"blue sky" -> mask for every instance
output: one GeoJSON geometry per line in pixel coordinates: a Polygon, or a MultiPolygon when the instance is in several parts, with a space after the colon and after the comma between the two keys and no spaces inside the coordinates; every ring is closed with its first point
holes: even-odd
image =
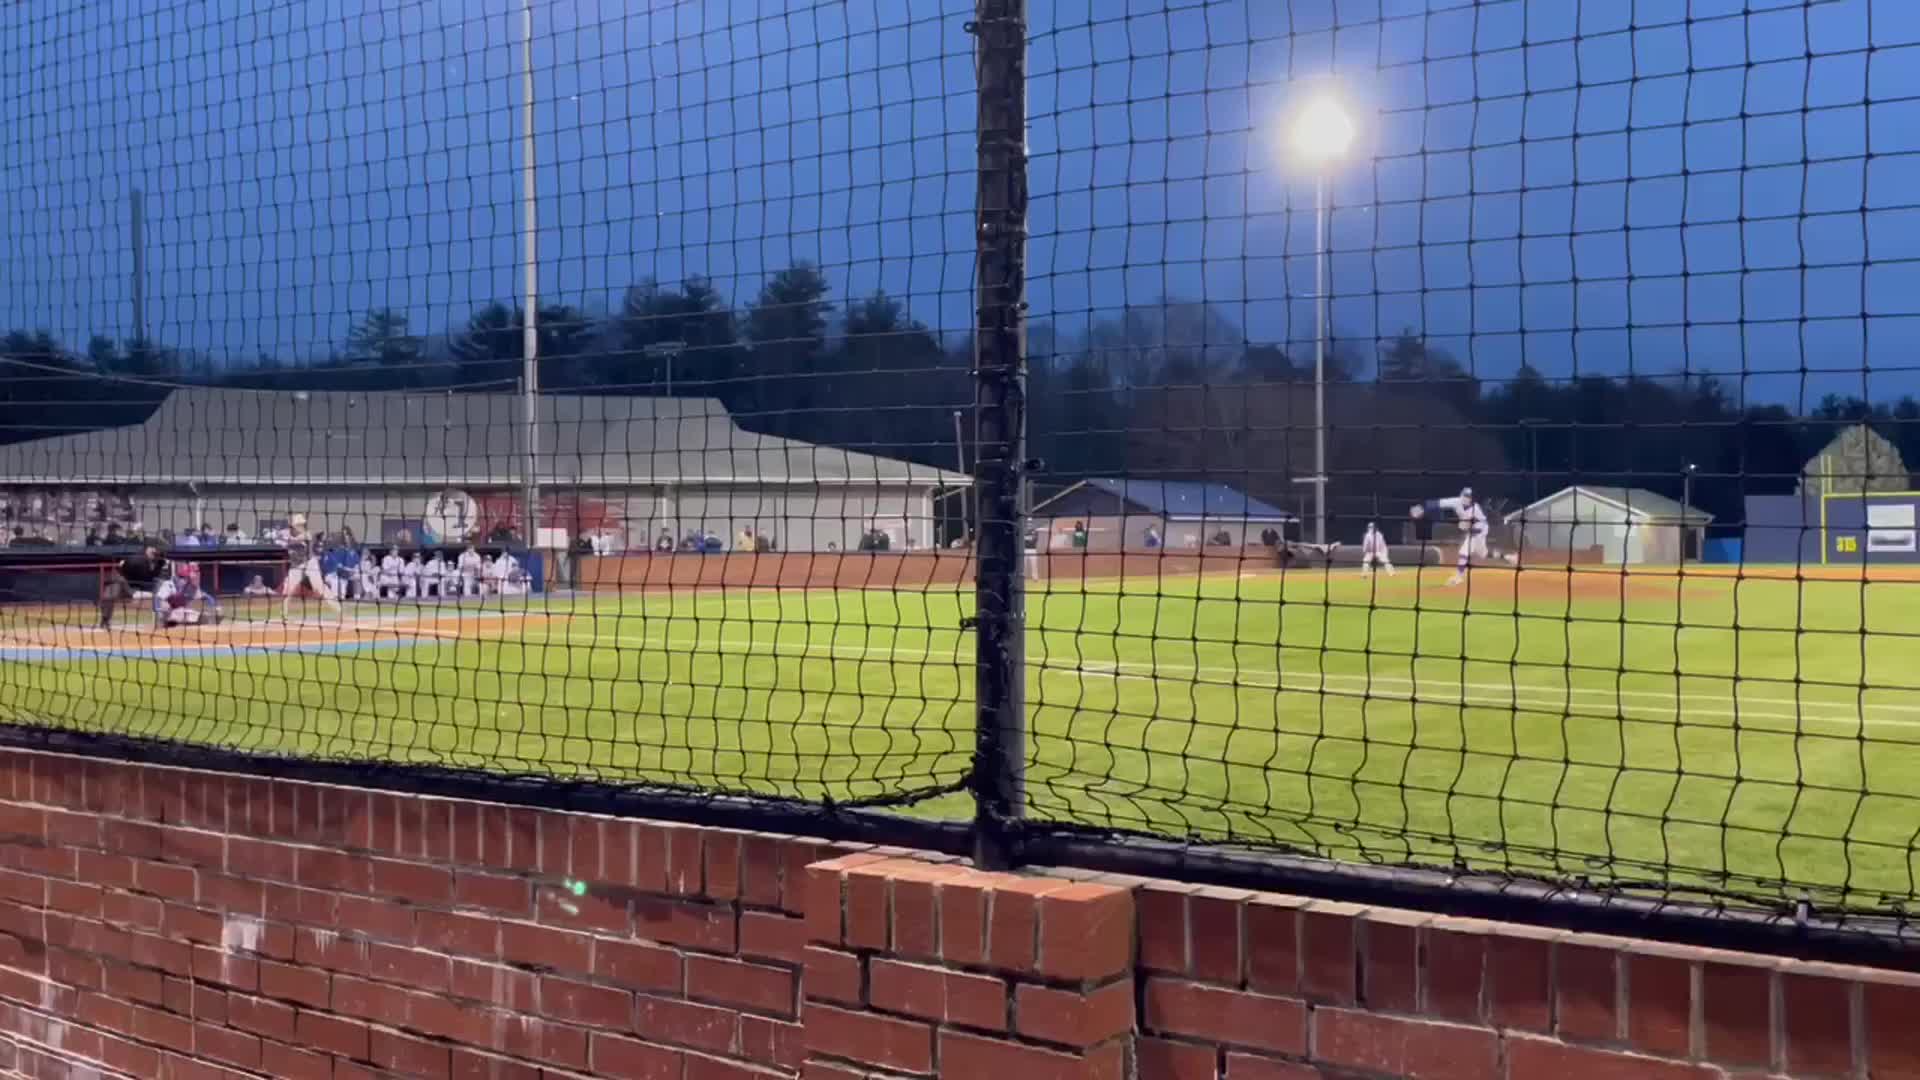
{"type": "MultiPolygon", "coordinates": [[[[1284,153],[1288,112],[1314,88],[1336,84],[1361,112],[1361,144],[1332,180],[1336,331],[1362,347],[1407,325],[1495,380],[1526,360],[1547,373],[1689,370],[1731,376],[1751,398],[1795,402],[1832,390],[1887,398],[1920,386],[1920,5],[1908,0],[1216,0],[1037,0],[1030,6],[1031,309],[1069,332],[1122,307],[1173,295],[1216,303],[1256,340],[1304,345],[1311,335],[1312,182],[1284,153]]],[[[50,329],[72,342],[131,329],[126,192],[149,193],[149,321],[165,343],[236,357],[324,355],[367,308],[392,304],[433,332],[518,289],[518,0],[17,0],[0,17],[0,325],[50,329]]],[[[964,328],[971,308],[974,111],[969,0],[689,0],[537,0],[535,53],[543,292],[602,306],[639,278],[707,273],[744,305],[768,270],[803,257],[825,265],[841,298],[884,285],[936,328],[964,328]]]]}

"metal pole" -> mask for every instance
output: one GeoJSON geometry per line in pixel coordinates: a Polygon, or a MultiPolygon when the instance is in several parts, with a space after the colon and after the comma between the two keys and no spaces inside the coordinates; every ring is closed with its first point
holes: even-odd
{"type": "Polygon", "coordinates": [[[522,135],[523,289],[524,293],[522,403],[526,451],[525,474],[525,539],[529,550],[535,550],[538,533],[539,487],[538,368],[538,303],[537,226],[533,49],[533,0],[522,0],[522,135]]]}
{"type": "Polygon", "coordinates": [[[1538,458],[1538,444],[1537,440],[1538,424],[1529,424],[1530,460],[1530,468],[1532,475],[1532,492],[1531,501],[1537,503],[1540,498],[1540,482],[1538,458]]]}
{"type": "Polygon", "coordinates": [[[954,430],[956,441],[956,463],[957,471],[964,474],[968,471],[966,461],[962,419],[964,411],[956,409],[953,413],[954,430]]]}
{"type": "Polygon", "coordinates": [[[1682,547],[1680,553],[1680,560],[1683,564],[1687,559],[1687,548],[1693,531],[1690,524],[1691,494],[1695,465],[1689,462],[1685,467],[1683,477],[1682,522],[1682,547]]]}
{"type": "Polygon", "coordinates": [[[145,286],[144,197],[142,190],[135,188],[130,193],[130,237],[132,265],[133,338],[144,347],[147,341],[145,286]]]}
{"type": "Polygon", "coordinates": [[[1018,865],[1018,824],[1025,812],[1024,497],[1026,479],[1025,374],[1023,322],[1027,193],[1025,131],[1026,0],[977,0],[974,32],[977,37],[977,204],[978,279],[975,473],[979,540],[976,584],[976,744],[971,783],[976,805],[974,844],[976,865],[993,870],[1018,865]]]}
{"type": "Polygon", "coordinates": [[[1316,279],[1315,301],[1316,323],[1315,360],[1315,544],[1324,545],[1327,541],[1327,481],[1325,394],[1325,351],[1327,336],[1327,286],[1330,273],[1327,264],[1326,178],[1324,172],[1316,176],[1315,215],[1315,269],[1316,279]]]}

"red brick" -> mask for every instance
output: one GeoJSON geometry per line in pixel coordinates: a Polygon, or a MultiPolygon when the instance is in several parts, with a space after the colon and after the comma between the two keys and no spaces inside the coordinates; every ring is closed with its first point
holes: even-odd
{"type": "Polygon", "coordinates": [[[454,894],[454,877],[447,868],[389,859],[370,859],[372,895],[390,897],[421,906],[446,906],[452,902],[454,894]]]}
{"type": "Polygon", "coordinates": [[[682,985],[682,956],[676,951],[648,943],[599,938],[594,943],[593,971],[597,977],[635,989],[650,990],[679,990],[682,985]]]}
{"type": "Polygon", "coordinates": [[[988,881],[989,893],[987,942],[987,964],[1006,971],[1025,972],[1035,970],[1039,921],[1039,895],[1065,888],[1067,883],[1061,881],[996,874],[988,881]]]}
{"type": "Polygon", "coordinates": [[[872,1074],[860,1069],[834,1062],[810,1061],[804,1065],[800,1080],[872,1080],[872,1074]]]}
{"type": "Polygon", "coordinates": [[[1049,978],[1069,980],[1098,980],[1112,977],[1131,969],[1135,919],[1131,892],[1108,885],[1081,883],[1039,895],[1040,925],[1038,971],[1049,978]]]}
{"type": "Polygon", "coordinates": [[[739,898],[741,882],[741,838],[739,834],[717,830],[704,830],[704,849],[703,863],[705,880],[703,895],[718,901],[731,901],[739,898]]]}
{"type": "Polygon", "coordinates": [[[1574,1078],[1578,1080],[1722,1080],[1721,1071],[1709,1067],[1672,1062],[1623,1052],[1569,1045],[1553,1040],[1515,1034],[1506,1037],[1508,1075],[1515,1080],[1574,1078]]]}
{"type": "Polygon", "coordinates": [[[806,951],[804,976],[802,986],[807,998],[856,1005],[865,1004],[862,960],[857,955],[818,947],[809,947],[806,951]]]}
{"type": "Polygon", "coordinates": [[[875,1008],[921,1018],[992,1030],[1006,1030],[1007,988],[1002,980],[989,976],[959,972],[876,957],[869,964],[868,1001],[875,1008]]]}
{"type": "Polygon", "coordinates": [[[194,1025],[194,1051],[196,1055],[248,1069],[257,1069],[261,1059],[261,1041],[257,1036],[208,1023],[194,1025]]]}
{"type": "MultiPolygon", "coordinates": [[[[872,1014],[850,1011],[809,1003],[804,1018],[806,1048],[812,1052],[902,1071],[926,1073],[932,1070],[932,1029],[926,1024],[872,1014]]],[[[979,1077],[992,1074],[977,1072],[952,1075],[979,1077]]]]}
{"type": "Polygon", "coordinates": [[[508,962],[541,969],[584,974],[591,971],[593,939],[583,934],[519,922],[500,922],[499,926],[500,936],[500,956],[508,962]]]}
{"type": "Polygon", "coordinates": [[[262,1071],[279,1080],[332,1080],[334,1063],[330,1057],[313,1051],[268,1041],[262,1044],[262,1071]]]}
{"type": "Polygon", "coordinates": [[[375,1022],[390,1022],[393,1018],[405,1015],[407,998],[406,992],[393,987],[343,975],[336,975],[333,980],[330,1008],[334,1013],[375,1022]]]}
{"type": "Polygon", "coordinates": [[[237,836],[227,838],[225,869],[230,873],[252,879],[291,883],[296,880],[296,849],[280,843],[237,836]]]}
{"type": "Polygon", "coordinates": [[[1182,1043],[1142,1035],[1137,1037],[1135,1051],[1138,1068],[1138,1080],[1216,1080],[1218,1051],[1214,1047],[1182,1043]]]}
{"type": "Polygon", "coordinates": [[[1496,1026],[1545,1031],[1551,1022],[1551,944],[1545,939],[1495,933],[1486,938],[1486,989],[1488,1016],[1496,1026]]]}
{"type": "MultiPolygon", "coordinates": [[[[539,1068],[491,1054],[454,1046],[451,1051],[451,1080],[541,1080],[539,1068]]],[[[579,1067],[586,1068],[584,1051],[580,1056],[579,1067]]],[[[550,1072],[549,1077],[556,1076],[550,1072]]]]}
{"type": "MultiPolygon", "coordinates": [[[[116,1071],[135,1077],[150,1077],[159,1075],[161,1054],[152,1048],[126,1039],[103,1033],[100,1037],[100,1051],[99,1060],[116,1071]]],[[[301,1077],[282,1072],[274,1075],[290,1080],[306,1080],[301,1077]]]]}
{"type": "Polygon", "coordinates": [[[341,973],[356,975],[364,974],[366,969],[367,945],[364,941],[341,934],[334,930],[303,927],[295,937],[295,960],[298,964],[318,967],[341,973]]]}
{"type": "Polygon", "coordinates": [[[786,1017],[797,1016],[797,978],[791,970],[728,959],[696,956],[686,959],[686,992],[688,997],[786,1017]]]}
{"type": "Polygon", "coordinates": [[[1086,993],[1024,984],[1018,988],[1015,1012],[1019,1034],[1030,1038],[1081,1048],[1093,1046],[1131,1030],[1134,1022],[1134,996],[1132,980],[1123,980],[1086,993]]]}
{"type": "Polygon", "coordinates": [[[555,1019],[600,1028],[625,1029],[632,1023],[633,996],[630,991],[588,984],[552,977],[542,977],[539,982],[540,1013],[555,1019]]]}
{"type": "Polygon", "coordinates": [[[744,838],[740,898],[745,904],[766,908],[776,908],[781,904],[785,838],[750,835],[744,838]]]}
{"type": "Polygon", "coordinates": [[[164,904],[158,899],[115,890],[103,893],[101,904],[101,916],[105,921],[125,929],[156,930],[160,928],[164,910],[164,904]]]}
{"type": "Polygon", "coordinates": [[[260,961],[259,991],[263,996],[290,1001],[316,1008],[325,1007],[330,997],[330,978],[326,972],[272,961],[260,961]]]}
{"type": "Polygon", "coordinates": [[[1629,1000],[1627,1011],[1629,1041],[1634,1048],[1660,1056],[1684,1058],[1692,1054],[1692,965],[1684,960],[1666,956],[1629,954],[1623,956],[1629,1000]]]}
{"type": "Polygon", "coordinates": [[[368,946],[367,972],[371,977],[401,984],[415,990],[442,991],[449,986],[449,959],[444,955],[433,952],[377,943],[368,946]]]}
{"type": "Polygon", "coordinates": [[[1424,1012],[1432,1018],[1476,1022],[1482,1018],[1482,990],[1485,961],[1485,939],[1478,934],[1427,926],[1421,929],[1426,952],[1424,1012]]]}
{"type": "Polygon", "coordinates": [[[1563,943],[1557,947],[1555,978],[1557,994],[1558,1032],[1564,1038],[1601,1041],[1618,1037],[1619,1021],[1617,1005],[1617,954],[1610,949],[1563,943]]]}
{"type": "Polygon", "coordinates": [[[504,924],[493,917],[432,911],[419,911],[415,916],[414,942],[417,946],[448,954],[484,958],[500,955],[499,943],[502,926],[523,924],[504,924]]]}
{"type": "Polygon", "coordinates": [[[1189,948],[1189,974],[1201,981],[1239,985],[1243,972],[1242,944],[1243,934],[1243,915],[1249,894],[1235,891],[1201,889],[1187,897],[1189,948]]]}
{"type": "Polygon", "coordinates": [[[295,852],[295,881],[302,886],[336,892],[364,895],[371,891],[371,862],[367,857],[334,850],[315,848],[301,848],[295,852]]]}
{"type": "Polygon", "coordinates": [[[695,1054],[687,1054],[685,1065],[685,1080],[787,1080],[791,1072],[769,1070],[732,1061],[695,1054]]]}
{"type": "Polygon", "coordinates": [[[739,1055],[757,1063],[770,1065],[790,1071],[797,1069],[805,1055],[803,1024],[744,1014],[740,1019],[739,1055]]]}
{"type": "Polygon", "coordinates": [[[1850,985],[1837,980],[1784,973],[1781,977],[1784,1009],[1785,1047],[1783,1070],[1792,1076],[1807,1073],[1850,1073],[1855,1066],[1852,1056],[1851,1037],[1852,992],[1850,985]]]}
{"type": "Polygon", "coordinates": [[[1920,1077],[1920,1040],[1914,1032],[1920,1023],[1920,989],[1909,985],[1894,985],[1869,982],[1864,985],[1864,1005],[1867,1034],[1869,1074],[1873,1076],[1920,1077]]]}
{"type": "Polygon", "coordinates": [[[197,898],[197,871],[188,867],[141,861],[135,864],[135,886],[140,891],[167,899],[190,903],[197,898]]]}
{"type": "Polygon", "coordinates": [[[1192,1037],[1225,1044],[1240,1045],[1293,1054],[1304,1053],[1306,1045],[1306,1006],[1297,1000],[1237,992],[1163,977],[1151,977],[1146,986],[1144,1025],[1156,1033],[1192,1037]]]}
{"type": "Polygon", "coordinates": [[[985,1077],[1046,1077],[1050,1080],[1122,1080],[1125,1061],[1121,1046],[1114,1044],[1080,1054],[1069,1054],[969,1034],[949,1029],[940,1031],[939,1042],[942,1080],[973,1080],[985,1077]]]}
{"type": "Polygon", "coordinates": [[[449,991],[452,996],[476,1001],[517,1013],[532,1013],[536,1007],[538,976],[532,972],[497,964],[453,957],[449,966],[449,991]]]}
{"type": "Polygon", "coordinates": [[[294,1010],[289,1006],[265,999],[237,993],[228,996],[228,1024],[239,1029],[284,1042],[293,1040],[295,1029],[294,1010]]]}
{"type": "Polygon", "coordinates": [[[449,1076],[451,1065],[450,1051],[447,1046],[400,1033],[375,1030],[371,1034],[370,1056],[373,1063],[403,1076],[428,1078],[438,1080],[449,1076]]]}
{"type": "Polygon", "coordinates": [[[735,1043],[741,1017],[735,1010],[641,994],[636,996],[634,1030],[642,1037],[720,1053],[729,1052],[735,1043]]]}
{"type": "Polygon", "coordinates": [[[1247,954],[1248,984],[1254,990],[1268,993],[1291,994],[1299,991],[1301,958],[1299,939],[1300,905],[1275,902],[1270,898],[1256,897],[1245,906],[1245,946],[1247,954]]]}
{"type": "Polygon", "coordinates": [[[634,935],[641,938],[710,952],[733,953],[737,947],[737,920],[732,908],[689,901],[650,897],[638,897],[633,900],[634,935]]]}
{"type": "Polygon", "coordinates": [[[796,966],[802,963],[808,937],[804,920],[778,913],[762,911],[743,911],[739,917],[739,953],[747,957],[782,961],[796,966]]]}
{"type": "Polygon", "coordinates": [[[1187,888],[1154,882],[1135,891],[1139,941],[1139,964],[1144,970],[1184,975],[1189,973],[1187,923],[1187,888]]]}
{"type": "Polygon", "coordinates": [[[850,871],[845,877],[845,942],[854,948],[879,950],[888,948],[890,923],[889,900],[890,871],[895,863],[880,863],[850,871]]]}
{"type": "Polygon", "coordinates": [[[1331,1004],[1350,1005],[1356,1001],[1356,974],[1357,918],[1361,910],[1344,905],[1315,903],[1302,912],[1300,925],[1302,966],[1302,992],[1310,999],[1331,1004]]]}
{"type": "Polygon", "coordinates": [[[942,959],[951,964],[978,965],[985,962],[985,937],[989,894],[976,877],[944,881],[937,888],[942,959]]]}
{"type": "Polygon", "coordinates": [[[1702,969],[1704,1057],[1720,1065],[1770,1065],[1772,1050],[1771,1025],[1771,972],[1764,968],[1708,963],[1702,969]]]}
{"type": "Polygon", "coordinates": [[[1413,923],[1371,916],[1362,922],[1364,964],[1361,973],[1360,1000],[1370,1009],[1398,1012],[1414,1012],[1418,997],[1419,957],[1418,953],[1419,927],[1413,923]]]}
{"type": "Polygon", "coordinates": [[[805,923],[810,941],[833,945],[839,945],[843,939],[843,882],[840,873],[817,866],[807,868],[805,885],[806,899],[805,923]]]}
{"type": "Polygon", "coordinates": [[[892,955],[911,960],[937,960],[937,907],[936,886],[930,875],[908,876],[903,874],[892,879],[892,955]]]}
{"type": "Polygon", "coordinates": [[[525,918],[533,914],[532,886],[526,879],[486,873],[461,871],[455,874],[453,886],[453,903],[458,906],[481,908],[504,915],[525,918]]]}
{"type": "Polygon", "coordinates": [[[591,882],[605,880],[602,870],[605,821],[591,818],[578,818],[573,820],[569,835],[570,851],[567,874],[568,878],[591,882]]]}
{"type": "MultiPolygon", "coordinates": [[[[497,1013],[480,1012],[475,1015],[487,1030],[483,1032],[491,1041],[482,1043],[509,1056],[527,1058],[547,1066],[584,1071],[589,1067],[589,1033],[587,1029],[529,1017],[506,1018],[497,1013]]],[[[546,1077],[554,1077],[554,1072],[548,1071],[546,1077]]]]}
{"type": "Polygon", "coordinates": [[[1325,1074],[1312,1065],[1283,1061],[1241,1053],[1229,1053],[1226,1058],[1226,1080],[1324,1080],[1325,1074]]]}
{"type": "Polygon", "coordinates": [[[1357,1010],[1319,1007],[1313,1014],[1315,1060],[1360,1070],[1422,1080],[1480,1080],[1495,1075],[1499,1043],[1496,1034],[1484,1028],[1381,1016],[1357,1010]]]}
{"type": "Polygon", "coordinates": [[[678,1051],[627,1038],[596,1032],[591,1035],[591,1067],[596,1075],[628,1080],[681,1080],[683,1055],[678,1051]]]}

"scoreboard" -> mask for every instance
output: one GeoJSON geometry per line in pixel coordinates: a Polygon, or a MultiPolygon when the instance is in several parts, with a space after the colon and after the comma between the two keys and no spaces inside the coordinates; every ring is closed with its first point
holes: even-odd
{"type": "Polygon", "coordinates": [[[1920,562],[1920,492],[1863,492],[1823,495],[1821,502],[1822,563],[1877,562],[1889,563],[1920,562]]]}

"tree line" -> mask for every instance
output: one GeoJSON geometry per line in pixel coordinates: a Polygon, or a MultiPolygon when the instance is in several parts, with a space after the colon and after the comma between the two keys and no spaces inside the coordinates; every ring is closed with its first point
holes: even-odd
{"type": "MultiPolygon", "coordinates": [[[[1809,407],[1743,402],[1718,378],[1679,374],[1550,378],[1526,365],[1510,376],[1488,380],[1409,330],[1385,342],[1336,339],[1327,360],[1329,499],[1338,536],[1409,504],[1469,484],[1501,504],[1518,505],[1571,483],[1643,487],[1677,498],[1685,491],[1723,523],[1738,523],[1744,495],[1793,493],[1803,466],[1846,427],[1863,423],[1890,441],[1907,463],[1920,462],[1920,402],[1827,397],[1809,407]]],[[[798,262],[770,275],[753,300],[737,312],[709,279],[639,283],[610,312],[594,313],[566,303],[542,304],[536,321],[540,388],[546,392],[713,397],[750,431],[956,469],[972,463],[973,340],[932,330],[884,291],[837,303],[820,268],[798,262]]],[[[1092,475],[1220,481],[1287,509],[1305,509],[1314,464],[1313,356],[1254,341],[1215,306],[1170,299],[1121,311],[1072,333],[1040,320],[1028,328],[1030,451],[1044,463],[1040,492],[1092,475]]],[[[328,357],[291,364],[266,355],[243,367],[223,367],[153,342],[94,339],[77,352],[37,330],[0,334],[0,441],[14,441],[140,422],[175,383],[289,390],[504,392],[519,387],[526,313],[515,305],[491,302],[448,335],[424,336],[393,308],[367,312],[328,357]]]]}

